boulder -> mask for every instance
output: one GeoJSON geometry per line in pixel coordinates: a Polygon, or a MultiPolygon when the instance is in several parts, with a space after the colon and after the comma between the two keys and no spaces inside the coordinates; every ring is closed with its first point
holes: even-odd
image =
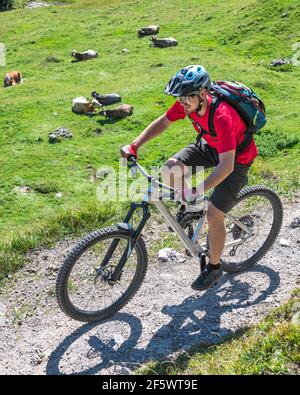
{"type": "Polygon", "coordinates": [[[58,63],[63,61],[55,56],[50,55],[45,58],[45,62],[50,63],[58,63]]]}
{"type": "Polygon", "coordinates": [[[49,134],[48,139],[49,143],[54,143],[61,142],[63,138],[64,139],[69,139],[73,137],[72,133],[67,128],[63,127],[58,127],[54,132],[50,133],[49,134]]]}

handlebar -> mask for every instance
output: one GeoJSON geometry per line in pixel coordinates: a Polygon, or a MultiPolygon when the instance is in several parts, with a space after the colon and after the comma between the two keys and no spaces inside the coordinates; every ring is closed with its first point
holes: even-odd
{"type": "MultiPolygon", "coordinates": [[[[148,181],[152,185],[156,187],[165,189],[172,193],[170,195],[171,200],[174,200],[175,194],[178,190],[168,185],[162,183],[157,180],[148,174],[145,170],[138,162],[136,157],[130,154],[127,158],[127,162],[128,169],[129,167],[133,173],[133,169],[135,168],[139,168],[138,169],[141,173],[148,181]]],[[[201,203],[207,200],[207,198],[204,194],[202,195],[196,196],[194,200],[190,202],[181,201],[182,205],[191,204],[196,204],[201,203]]]]}
{"type": "Polygon", "coordinates": [[[137,158],[132,155],[130,155],[127,157],[127,161],[132,163],[128,163],[127,165],[131,170],[135,167],[137,167],[141,173],[148,181],[150,183],[155,186],[159,188],[167,189],[169,191],[174,193],[177,190],[167,185],[160,182],[148,174],[142,166],[138,163],[137,158]]]}

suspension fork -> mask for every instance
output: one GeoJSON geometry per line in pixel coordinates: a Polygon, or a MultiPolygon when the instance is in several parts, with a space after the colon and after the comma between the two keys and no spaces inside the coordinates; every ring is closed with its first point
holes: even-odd
{"type": "MultiPolygon", "coordinates": [[[[100,269],[101,268],[105,267],[108,263],[110,259],[117,247],[120,241],[120,239],[114,239],[111,243],[101,263],[100,269]]],[[[124,219],[122,224],[128,224],[128,228],[129,226],[129,222],[132,217],[133,214],[137,207],[136,208],[135,203],[132,203],[129,210],[126,215],[124,219]]]]}
{"type": "MultiPolygon", "coordinates": [[[[120,259],[110,279],[111,282],[114,282],[118,280],[120,276],[124,266],[132,251],[146,223],[151,215],[148,207],[149,203],[143,201],[142,203],[132,203],[128,212],[124,219],[124,223],[120,223],[117,225],[123,229],[129,229],[130,233],[130,237],[127,246],[120,259]],[[142,208],[143,212],[143,217],[138,225],[135,231],[132,226],[129,222],[132,217],[134,213],[138,208],[142,208]]],[[[101,269],[107,265],[109,261],[117,247],[121,239],[114,239],[111,244],[101,264],[100,269],[101,269]]]]}

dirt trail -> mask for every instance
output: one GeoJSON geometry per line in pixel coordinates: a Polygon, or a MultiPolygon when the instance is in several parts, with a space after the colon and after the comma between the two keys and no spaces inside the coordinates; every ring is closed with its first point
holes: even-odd
{"type": "MultiPolygon", "coordinates": [[[[272,249],[260,262],[249,271],[237,275],[225,274],[220,283],[207,291],[197,293],[191,290],[190,284],[198,274],[199,268],[197,263],[187,258],[183,263],[161,263],[155,257],[150,260],[146,279],[137,295],[120,313],[105,322],[91,325],[75,322],[65,316],[58,308],[54,293],[57,270],[69,249],[74,245],[74,241],[59,242],[54,248],[35,251],[29,255],[30,263],[13,277],[0,293],[0,374],[127,374],[142,363],[154,359],[167,359],[197,343],[219,341],[223,336],[256,323],[272,309],[288,300],[293,289],[299,285],[300,227],[292,229],[290,225],[294,217],[300,216],[300,196],[294,202],[285,204],[284,223],[279,237],[272,249]],[[278,241],[282,237],[289,240],[289,246],[283,248],[278,241]]],[[[165,225],[153,223],[146,228],[145,236],[146,246],[165,229],[165,225]]]]}

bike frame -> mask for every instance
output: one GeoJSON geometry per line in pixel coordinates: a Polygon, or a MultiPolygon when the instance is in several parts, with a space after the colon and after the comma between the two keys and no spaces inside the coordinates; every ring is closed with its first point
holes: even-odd
{"type": "MultiPolygon", "coordinates": [[[[135,178],[137,168],[149,182],[149,187],[143,198],[141,203],[132,202],[129,210],[122,223],[117,224],[123,229],[130,230],[130,239],[127,247],[123,254],[110,279],[113,282],[118,280],[121,274],[123,268],[135,245],[146,223],[150,217],[149,205],[152,204],[156,207],[167,223],[175,232],[183,245],[191,254],[195,258],[204,260],[209,253],[208,249],[201,246],[197,242],[206,220],[207,204],[209,200],[206,196],[200,196],[196,198],[194,203],[198,205],[203,204],[199,208],[203,213],[194,231],[192,238],[189,238],[185,231],[179,224],[176,219],[172,214],[167,206],[163,201],[164,198],[175,202],[175,189],[154,179],[138,163],[135,158],[131,157],[131,164],[127,165],[132,171],[135,178]],[[135,211],[140,208],[143,210],[143,216],[136,229],[129,223],[135,211]],[[158,198],[150,199],[154,195],[158,196],[158,198]],[[169,193],[163,193],[164,189],[169,193]]],[[[109,248],[101,264],[101,267],[106,266],[108,262],[119,242],[119,239],[114,239],[109,248]]],[[[245,225],[229,214],[224,214],[228,219],[250,235],[252,231],[245,225]]],[[[225,247],[239,245],[244,241],[240,238],[229,243],[225,243],[225,247]]],[[[187,206],[186,213],[190,213],[195,212],[193,205],[187,206]]]]}

